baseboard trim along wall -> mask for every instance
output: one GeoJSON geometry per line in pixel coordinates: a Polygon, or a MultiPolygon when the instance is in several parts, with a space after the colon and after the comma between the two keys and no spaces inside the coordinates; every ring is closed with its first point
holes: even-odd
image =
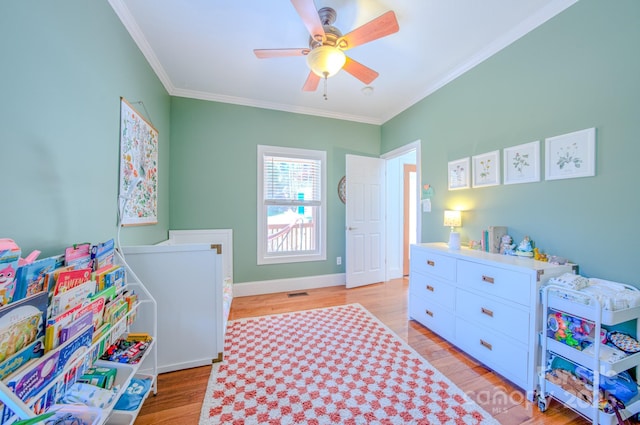
{"type": "Polygon", "coordinates": [[[294,278],[269,280],[263,281],[236,283],[233,284],[233,298],[237,297],[295,291],[325,287],[345,285],[345,274],[333,274],[331,275],[324,275],[294,278]]]}

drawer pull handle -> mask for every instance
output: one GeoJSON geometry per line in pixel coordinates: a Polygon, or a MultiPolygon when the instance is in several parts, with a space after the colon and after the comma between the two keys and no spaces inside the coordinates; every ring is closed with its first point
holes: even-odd
{"type": "Polygon", "coordinates": [[[489,343],[481,339],[480,342],[481,345],[486,348],[490,350],[492,350],[492,345],[489,343]]]}
{"type": "Polygon", "coordinates": [[[431,317],[435,316],[434,315],[433,312],[429,311],[430,310],[425,310],[426,314],[431,317]]]}
{"type": "Polygon", "coordinates": [[[435,262],[432,260],[427,260],[427,265],[434,267],[435,266],[435,262]]]}
{"type": "Polygon", "coordinates": [[[427,285],[426,288],[429,291],[434,292],[434,287],[430,285],[427,285]]]}
{"type": "Polygon", "coordinates": [[[487,309],[483,307],[482,306],[481,311],[482,313],[490,317],[493,317],[493,313],[494,314],[492,310],[487,309]]]}
{"type": "Polygon", "coordinates": [[[494,278],[489,276],[483,275],[482,277],[482,281],[485,282],[493,284],[494,282],[494,278]]]}

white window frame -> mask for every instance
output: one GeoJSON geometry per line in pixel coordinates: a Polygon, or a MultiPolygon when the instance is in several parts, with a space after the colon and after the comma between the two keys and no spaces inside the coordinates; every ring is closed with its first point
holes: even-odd
{"type": "Polygon", "coordinates": [[[257,265],[289,263],[317,261],[326,261],[327,210],[326,185],[327,178],[326,151],[259,145],[257,151],[258,160],[257,167],[257,265]],[[264,156],[279,156],[297,158],[304,158],[316,160],[320,160],[321,164],[320,192],[321,196],[320,206],[318,207],[319,215],[317,222],[318,230],[318,245],[315,253],[289,253],[285,255],[280,254],[274,255],[267,252],[268,224],[264,199],[264,156]]]}

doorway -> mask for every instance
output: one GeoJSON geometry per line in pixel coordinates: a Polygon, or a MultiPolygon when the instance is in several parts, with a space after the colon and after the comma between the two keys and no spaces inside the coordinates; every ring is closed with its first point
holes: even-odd
{"type": "Polygon", "coordinates": [[[421,216],[420,211],[421,175],[420,171],[421,141],[417,140],[383,155],[386,167],[386,248],[386,280],[401,278],[408,273],[409,251],[409,244],[421,242],[421,216]],[[409,181],[405,186],[405,165],[409,165],[408,177],[409,181]]]}

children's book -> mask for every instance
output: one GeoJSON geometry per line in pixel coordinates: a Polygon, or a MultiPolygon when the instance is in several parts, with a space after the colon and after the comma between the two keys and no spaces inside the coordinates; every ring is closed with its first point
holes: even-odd
{"type": "MultiPolygon", "coordinates": [[[[46,354],[32,367],[25,367],[5,380],[6,385],[14,392],[17,397],[26,402],[27,402],[36,395],[47,385],[64,371],[66,366],[83,356],[86,352],[91,344],[93,331],[92,327],[88,327],[74,338],[61,345],[59,349],[54,350],[46,354]]],[[[70,372],[80,371],[82,372],[89,366],[82,363],[73,368],[70,372]]]]}
{"type": "Polygon", "coordinates": [[[75,268],[84,268],[91,267],[91,245],[88,243],[84,243],[80,244],[76,244],[70,247],[66,248],[65,253],[65,265],[71,265],[75,268]]]}
{"type": "Polygon", "coordinates": [[[104,274],[104,286],[105,288],[113,286],[118,290],[124,287],[125,283],[125,269],[119,266],[115,266],[113,269],[104,274]]]}
{"type": "Polygon", "coordinates": [[[508,233],[508,230],[506,226],[489,226],[488,232],[488,236],[489,252],[494,253],[499,253],[502,241],[501,242],[502,237],[508,233]]]}
{"type": "Polygon", "coordinates": [[[79,286],[84,283],[91,280],[92,276],[92,268],[83,268],[81,269],[75,269],[60,272],[56,280],[53,295],[55,296],[79,286]]]}
{"type": "Polygon", "coordinates": [[[65,291],[53,296],[51,310],[52,315],[56,316],[77,305],[81,304],[95,294],[96,290],[96,286],[95,281],[89,280],[69,290],[65,291]]]}
{"type": "Polygon", "coordinates": [[[40,357],[43,353],[44,323],[46,315],[48,300],[47,294],[43,292],[0,308],[0,379],[5,377],[32,359],[40,357]]]}
{"type": "Polygon", "coordinates": [[[0,306],[8,304],[13,301],[16,285],[16,277],[21,251],[17,244],[12,239],[0,239],[0,306]]]}
{"type": "Polygon", "coordinates": [[[114,238],[100,244],[92,246],[91,251],[91,257],[93,261],[93,269],[98,270],[106,266],[112,266],[114,262],[115,248],[114,238]]]}
{"type": "Polygon", "coordinates": [[[49,351],[57,347],[59,343],[60,330],[65,326],[71,323],[78,314],[79,310],[83,307],[79,304],[52,318],[48,320],[45,335],[45,350],[49,351]]]}
{"type": "Polygon", "coordinates": [[[93,329],[95,329],[93,325],[93,313],[89,311],[79,316],[69,324],[66,326],[61,328],[59,337],[60,345],[71,339],[80,333],[81,331],[90,326],[93,329]]]}
{"type": "Polygon", "coordinates": [[[102,325],[103,321],[103,316],[104,308],[106,303],[106,299],[104,296],[100,296],[91,300],[89,303],[82,306],[75,314],[76,317],[79,317],[87,313],[91,313],[92,318],[92,322],[94,329],[98,329],[102,325]]]}
{"type": "Polygon", "coordinates": [[[18,268],[16,279],[17,283],[13,301],[16,301],[31,296],[44,290],[45,276],[55,269],[56,261],[56,257],[47,257],[24,265],[18,268]]]}

